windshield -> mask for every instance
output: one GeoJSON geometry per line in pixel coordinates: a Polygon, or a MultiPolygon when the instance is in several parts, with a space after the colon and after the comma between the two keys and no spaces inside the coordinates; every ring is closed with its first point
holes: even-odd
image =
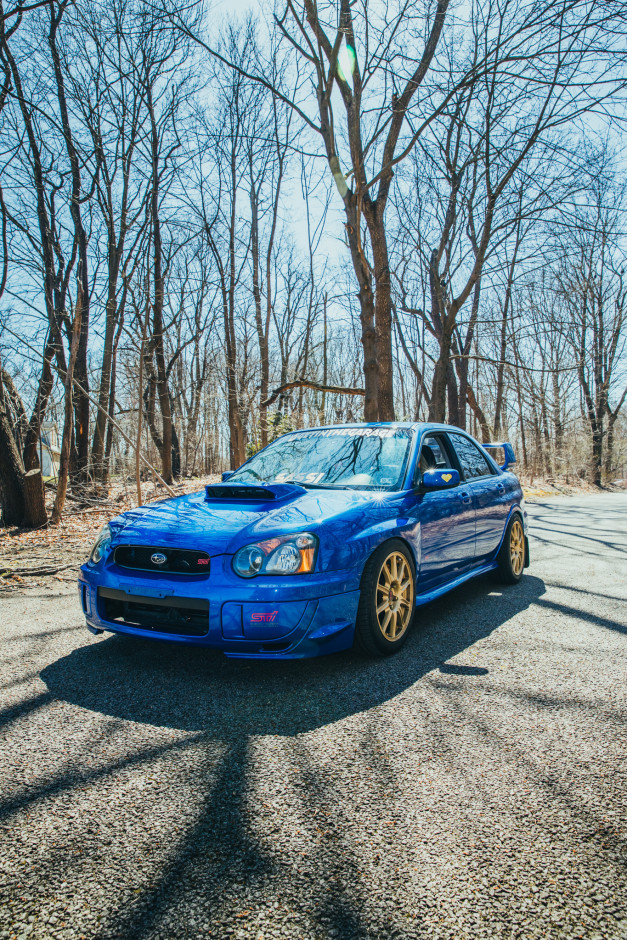
{"type": "Polygon", "coordinates": [[[269,445],[229,478],[232,482],[296,482],[306,486],[388,490],[398,489],[402,483],[409,454],[412,437],[412,429],[388,427],[373,428],[363,427],[351,428],[347,427],[305,431],[288,434],[269,445]]]}

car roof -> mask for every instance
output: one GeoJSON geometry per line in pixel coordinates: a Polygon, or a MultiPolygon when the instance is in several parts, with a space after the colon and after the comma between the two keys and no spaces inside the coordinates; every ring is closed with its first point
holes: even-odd
{"type": "Polygon", "coordinates": [[[467,434],[467,432],[457,426],[434,422],[408,422],[395,421],[391,422],[360,422],[328,425],[299,429],[288,433],[298,433],[304,431],[312,431],[327,430],[347,428],[387,428],[437,430],[458,431],[467,434]]]}

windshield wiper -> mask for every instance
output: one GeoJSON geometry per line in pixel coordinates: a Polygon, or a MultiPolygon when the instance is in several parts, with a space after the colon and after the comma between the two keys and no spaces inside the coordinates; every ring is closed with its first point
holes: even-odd
{"type": "Polygon", "coordinates": [[[309,482],[304,482],[294,479],[289,479],[281,482],[301,486],[306,489],[313,488],[330,488],[322,484],[317,484],[309,482]]]}

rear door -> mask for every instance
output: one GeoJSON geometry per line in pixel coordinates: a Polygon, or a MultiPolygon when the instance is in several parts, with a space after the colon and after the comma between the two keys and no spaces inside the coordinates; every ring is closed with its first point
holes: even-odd
{"type": "Polygon", "coordinates": [[[472,439],[461,433],[448,432],[447,435],[455,450],[466,488],[470,491],[476,514],[476,528],[475,559],[477,563],[487,561],[498,549],[504,529],[511,501],[501,474],[495,471],[483,451],[472,439]]]}
{"type": "MultiPolygon", "coordinates": [[[[418,593],[423,594],[453,579],[470,568],[474,560],[475,544],[475,509],[468,488],[462,485],[451,489],[421,492],[417,498],[416,513],[420,521],[420,560],[418,576],[418,593]]],[[[455,467],[454,457],[443,434],[426,434],[421,443],[421,455],[417,464],[414,485],[419,486],[423,472],[431,466],[441,469],[455,467]],[[422,456],[428,453],[429,462],[422,456]]]]}

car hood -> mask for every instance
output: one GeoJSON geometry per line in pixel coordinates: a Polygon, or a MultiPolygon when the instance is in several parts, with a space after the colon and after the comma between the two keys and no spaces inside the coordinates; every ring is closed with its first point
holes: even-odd
{"type": "Polygon", "coordinates": [[[352,529],[362,515],[361,511],[367,504],[387,502],[399,495],[349,490],[305,490],[301,487],[292,487],[293,491],[274,503],[270,501],[229,500],[224,502],[207,500],[205,492],[191,494],[131,510],[111,522],[114,533],[113,544],[135,544],[191,548],[205,551],[210,555],[236,552],[239,547],[250,542],[309,529],[314,532],[324,525],[334,522],[340,526],[343,518],[348,530],[352,529]]]}

